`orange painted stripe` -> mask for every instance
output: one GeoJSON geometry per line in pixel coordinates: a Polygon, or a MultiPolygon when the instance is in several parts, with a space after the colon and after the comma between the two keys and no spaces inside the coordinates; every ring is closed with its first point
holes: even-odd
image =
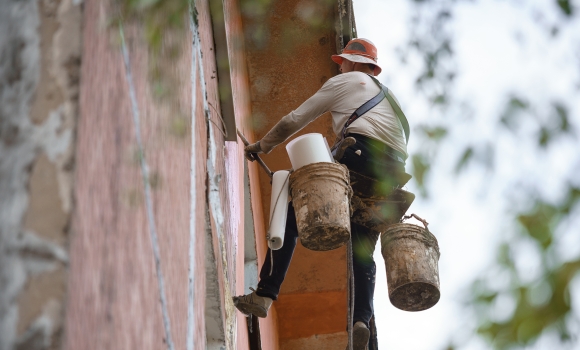
{"type": "Polygon", "coordinates": [[[275,302],[278,315],[279,335],[280,339],[286,339],[308,337],[317,334],[327,334],[346,331],[347,303],[346,289],[342,291],[333,291],[313,293],[285,294],[280,295],[278,301],[275,302]]]}

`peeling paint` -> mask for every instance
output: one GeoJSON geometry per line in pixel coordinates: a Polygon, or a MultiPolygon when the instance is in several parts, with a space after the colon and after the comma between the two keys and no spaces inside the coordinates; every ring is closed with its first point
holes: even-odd
{"type": "Polygon", "coordinates": [[[42,349],[48,348],[52,345],[50,340],[53,333],[61,327],[62,321],[62,305],[60,301],[53,299],[51,299],[45,306],[40,317],[37,318],[28,329],[16,342],[15,347],[17,350],[42,349]]]}
{"type": "Polygon", "coordinates": [[[206,260],[206,284],[205,319],[206,323],[205,327],[207,342],[206,346],[208,350],[221,350],[226,348],[222,314],[220,295],[220,290],[218,280],[218,275],[215,256],[212,247],[212,235],[209,213],[206,208],[206,260]]]}
{"type": "MultiPolygon", "coordinates": [[[[222,275],[224,279],[223,298],[225,310],[225,345],[228,350],[236,348],[236,309],[233,304],[230,286],[233,281],[228,281],[228,266],[226,240],[224,233],[224,223],[225,219],[222,207],[219,184],[221,180],[221,175],[217,174],[216,170],[217,158],[217,143],[214,134],[213,125],[210,121],[210,112],[207,98],[207,94],[203,66],[201,48],[198,44],[197,49],[198,68],[200,84],[202,88],[203,104],[203,108],[207,122],[208,134],[208,157],[207,161],[208,183],[208,200],[210,211],[214,220],[219,247],[220,256],[215,258],[221,260],[222,275]]],[[[198,42],[199,38],[196,33],[194,41],[198,42]]]]}
{"type": "MultiPolygon", "coordinates": [[[[196,39],[192,44],[191,80],[192,90],[191,139],[191,158],[190,181],[190,203],[189,254],[188,289],[188,303],[186,341],[187,350],[192,350],[196,348],[195,344],[196,340],[194,336],[196,328],[195,309],[195,289],[196,283],[195,266],[196,231],[195,233],[196,224],[195,220],[196,214],[196,203],[197,197],[196,190],[196,167],[195,150],[196,146],[195,113],[197,102],[197,73],[196,67],[197,55],[195,54],[198,44],[196,39]]],[[[190,2],[190,31],[193,37],[197,39],[197,27],[195,15],[196,10],[194,5],[190,2]]],[[[203,338],[196,341],[203,343],[203,338]]]]}

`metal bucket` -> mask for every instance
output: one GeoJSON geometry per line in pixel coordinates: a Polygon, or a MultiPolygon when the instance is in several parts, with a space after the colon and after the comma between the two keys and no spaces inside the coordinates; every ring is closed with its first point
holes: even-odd
{"type": "Polygon", "coordinates": [[[306,165],[290,174],[290,186],[293,204],[295,211],[299,237],[303,246],[309,249],[317,251],[324,251],[336,249],[345,244],[350,238],[350,202],[352,191],[349,185],[349,177],[348,170],[344,165],[322,162],[306,165]]]}
{"type": "Polygon", "coordinates": [[[400,223],[392,225],[381,235],[382,254],[385,261],[390,302],[397,308],[407,311],[419,311],[431,308],[437,303],[440,297],[440,285],[438,267],[438,262],[440,255],[438,244],[436,238],[427,228],[428,223],[414,214],[405,218],[413,216],[423,222],[425,228],[412,224],[400,223]]]}

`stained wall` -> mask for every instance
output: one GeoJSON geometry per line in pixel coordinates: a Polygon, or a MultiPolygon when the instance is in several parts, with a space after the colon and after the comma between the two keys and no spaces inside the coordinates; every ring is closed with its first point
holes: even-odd
{"type": "Polygon", "coordinates": [[[69,0],[53,1],[49,0],[37,1],[0,1],[0,335],[0,349],[37,349],[58,348],[62,345],[63,327],[69,260],[70,221],[74,206],[73,188],[75,133],[78,117],[79,71],[81,60],[81,32],[82,6],[69,0]]]}
{"type": "MultiPolygon", "coordinates": [[[[65,348],[69,349],[140,348],[206,349],[214,346],[235,349],[247,348],[246,318],[234,309],[231,296],[244,293],[244,212],[251,211],[260,263],[265,255],[265,225],[260,170],[254,162],[248,166],[252,208],[245,208],[243,194],[244,162],[242,142],[225,142],[221,128],[214,44],[207,0],[197,0],[189,29],[165,34],[162,50],[179,53],[163,64],[164,85],[157,84],[151,73],[158,61],[145,37],[142,24],[126,21],[122,30],[111,21],[115,13],[108,2],[89,0],[82,2],[41,0],[0,3],[0,99],[0,278],[0,350],[65,348]]],[[[251,82],[239,1],[224,1],[228,54],[236,122],[240,130],[253,140],[251,82]]],[[[277,349],[280,337],[276,306],[267,319],[260,320],[263,349],[277,349]]]]}

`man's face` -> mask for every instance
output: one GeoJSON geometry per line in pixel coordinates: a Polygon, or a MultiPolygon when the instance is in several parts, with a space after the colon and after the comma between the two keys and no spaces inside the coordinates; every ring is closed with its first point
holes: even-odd
{"type": "Polygon", "coordinates": [[[353,71],[354,65],[354,63],[346,59],[343,59],[340,67],[340,71],[343,73],[345,73],[353,71]]]}

